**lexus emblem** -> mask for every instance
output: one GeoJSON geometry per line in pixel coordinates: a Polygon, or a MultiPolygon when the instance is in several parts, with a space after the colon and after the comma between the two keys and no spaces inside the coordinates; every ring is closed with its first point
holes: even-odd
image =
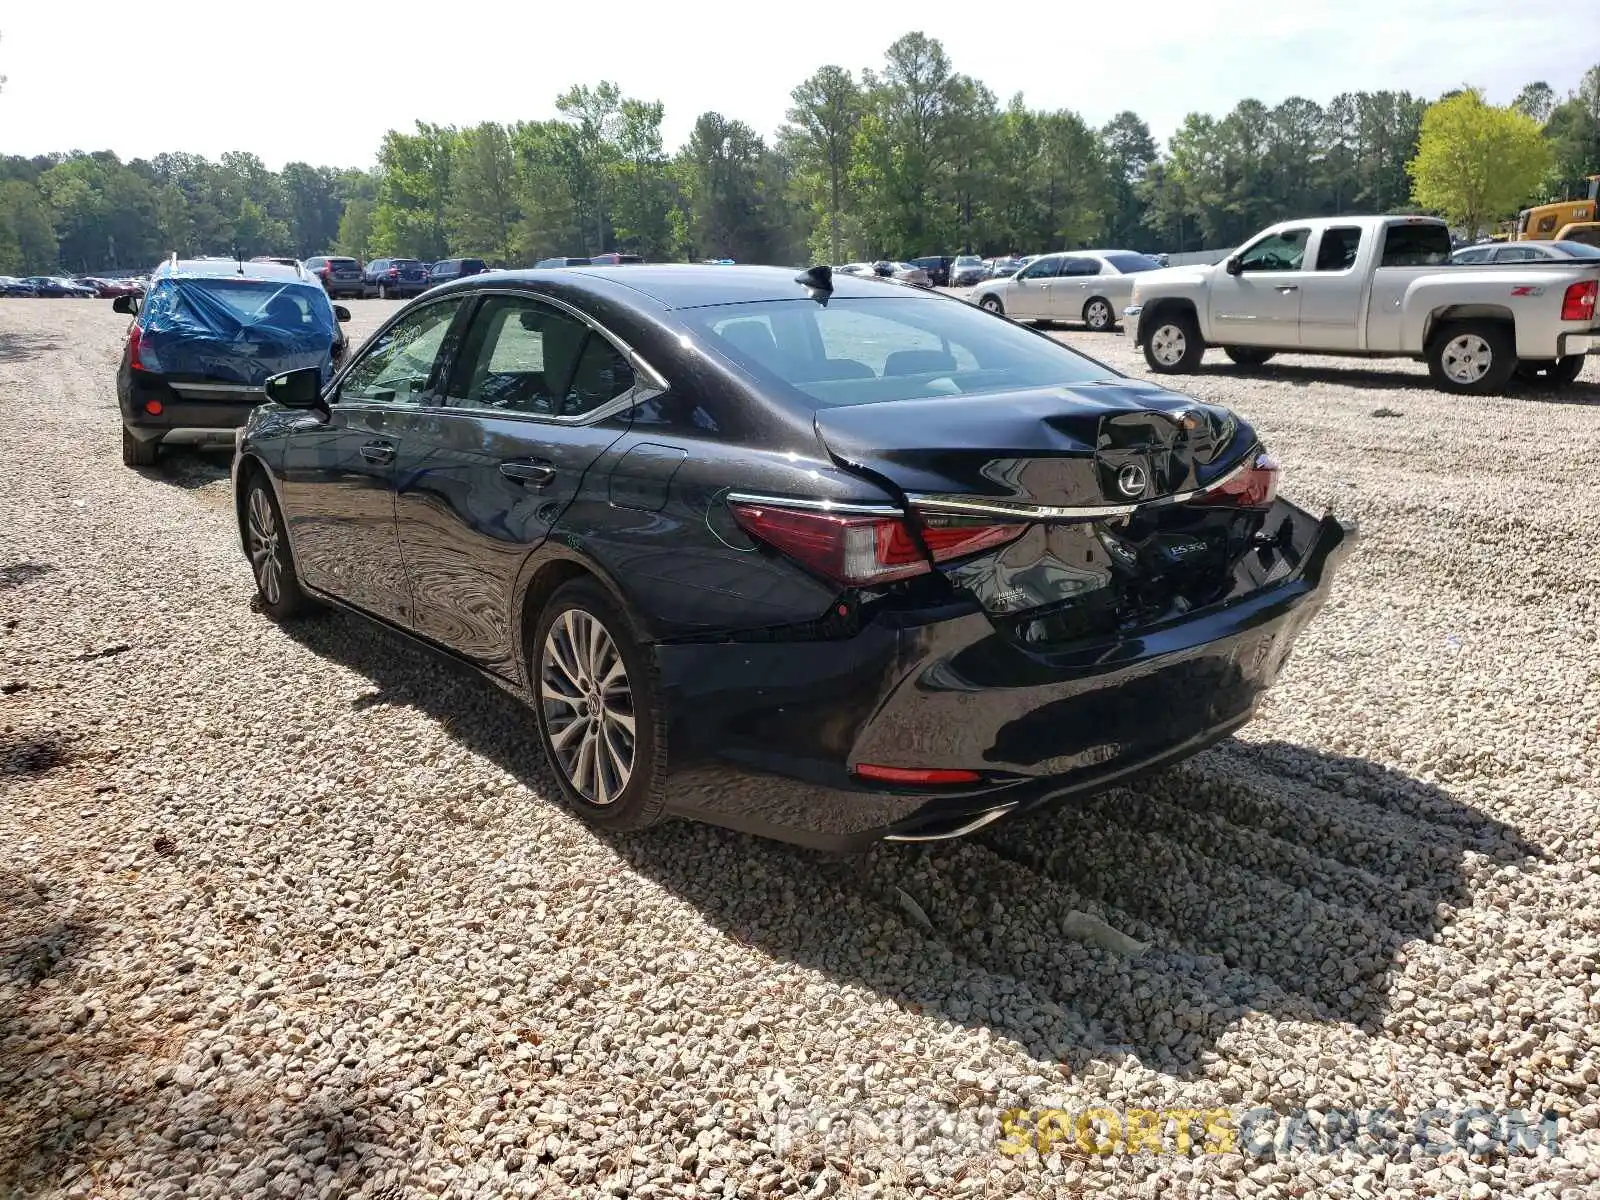
{"type": "Polygon", "coordinates": [[[1131,497],[1137,497],[1143,495],[1147,484],[1147,476],[1143,467],[1133,463],[1128,463],[1119,470],[1117,477],[1117,486],[1124,496],[1131,497]]]}

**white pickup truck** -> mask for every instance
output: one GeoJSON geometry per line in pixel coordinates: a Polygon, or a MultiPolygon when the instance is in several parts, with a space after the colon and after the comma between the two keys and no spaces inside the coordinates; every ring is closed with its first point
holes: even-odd
{"type": "Polygon", "coordinates": [[[1312,218],[1273,225],[1214,266],[1170,268],[1138,275],[1124,318],[1125,332],[1142,348],[1151,370],[1161,373],[1194,372],[1207,347],[1220,347],[1235,363],[1255,367],[1280,352],[1366,357],[1407,357],[1427,361],[1434,385],[1447,392],[1497,392],[1514,376],[1563,386],[1577,378],[1587,353],[1600,353],[1600,263],[1577,260],[1475,266],[1450,265],[1450,237],[1445,223],[1431,217],[1312,218]]]}

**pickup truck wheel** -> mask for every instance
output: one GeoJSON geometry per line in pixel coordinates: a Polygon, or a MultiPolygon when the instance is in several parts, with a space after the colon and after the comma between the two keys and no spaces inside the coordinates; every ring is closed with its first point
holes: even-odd
{"type": "Polygon", "coordinates": [[[1142,330],[1145,356],[1148,366],[1157,373],[1194,373],[1199,367],[1205,349],[1194,317],[1187,314],[1163,316],[1152,322],[1148,331],[1142,330]]]}
{"type": "Polygon", "coordinates": [[[1000,297],[994,294],[990,294],[983,297],[980,302],[979,306],[986,311],[997,314],[1003,314],[1004,307],[1000,297]]]}
{"type": "Polygon", "coordinates": [[[1110,303],[1102,297],[1093,297],[1085,305],[1083,311],[1083,320],[1088,329],[1095,332],[1104,332],[1112,329],[1114,325],[1114,316],[1110,303]]]}
{"type": "Polygon", "coordinates": [[[1228,358],[1238,365],[1245,367],[1257,367],[1263,365],[1275,356],[1276,351],[1251,347],[1224,347],[1224,352],[1228,358]]]}
{"type": "Polygon", "coordinates": [[[1541,387],[1564,387],[1573,383],[1583,370],[1585,355],[1570,355],[1550,362],[1520,362],[1516,370],[1516,378],[1524,383],[1541,387]]]}
{"type": "Polygon", "coordinates": [[[1431,379],[1436,387],[1447,392],[1480,394],[1498,392],[1510,379],[1517,365],[1511,334],[1504,324],[1491,321],[1465,321],[1446,324],[1436,334],[1429,345],[1428,362],[1431,379]]]}

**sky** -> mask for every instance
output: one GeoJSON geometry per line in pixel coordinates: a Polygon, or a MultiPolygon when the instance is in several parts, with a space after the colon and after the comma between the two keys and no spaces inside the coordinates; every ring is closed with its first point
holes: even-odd
{"type": "Polygon", "coordinates": [[[1271,105],[1295,94],[1323,103],[1339,92],[1388,88],[1430,97],[1466,84],[1482,87],[1493,102],[1508,103],[1526,81],[1544,79],[1563,97],[1600,58],[1600,17],[1582,0],[1213,0],[987,5],[969,0],[919,0],[915,5],[817,0],[788,4],[683,0],[419,4],[408,0],[293,3],[163,0],[150,7],[105,0],[34,1],[0,8],[0,154],[111,149],[124,159],[180,150],[216,157],[228,150],[252,150],[273,170],[294,159],[320,165],[371,167],[384,132],[422,120],[455,125],[552,117],[555,97],[572,84],[612,80],[628,95],[663,101],[667,150],[680,146],[699,112],[716,109],[769,136],[783,123],[791,89],[823,64],[881,69],[885,48],[914,28],[942,42],[956,69],[980,79],[1004,102],[1019,89],[1033,109],[1071,108],[1097,126],[1125,108],[1139,112],[1162,143],[1192,110],[1220,116],[1248,95],[1271,105]]]}

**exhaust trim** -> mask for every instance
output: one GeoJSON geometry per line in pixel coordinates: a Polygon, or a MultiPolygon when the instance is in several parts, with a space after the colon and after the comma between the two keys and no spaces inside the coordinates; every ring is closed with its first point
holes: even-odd
{"type": "Polygon", "coordinates": [[[955,839],[971,833],[988,825],[1011,812],[1018,807],[1018,802],[1011,802],[982,813],[970,821],[954,829],[939,832],[923,834],[911,833],[886,835],[882,840],[889,842],[906,843],[927,843],[955,839]]]}

